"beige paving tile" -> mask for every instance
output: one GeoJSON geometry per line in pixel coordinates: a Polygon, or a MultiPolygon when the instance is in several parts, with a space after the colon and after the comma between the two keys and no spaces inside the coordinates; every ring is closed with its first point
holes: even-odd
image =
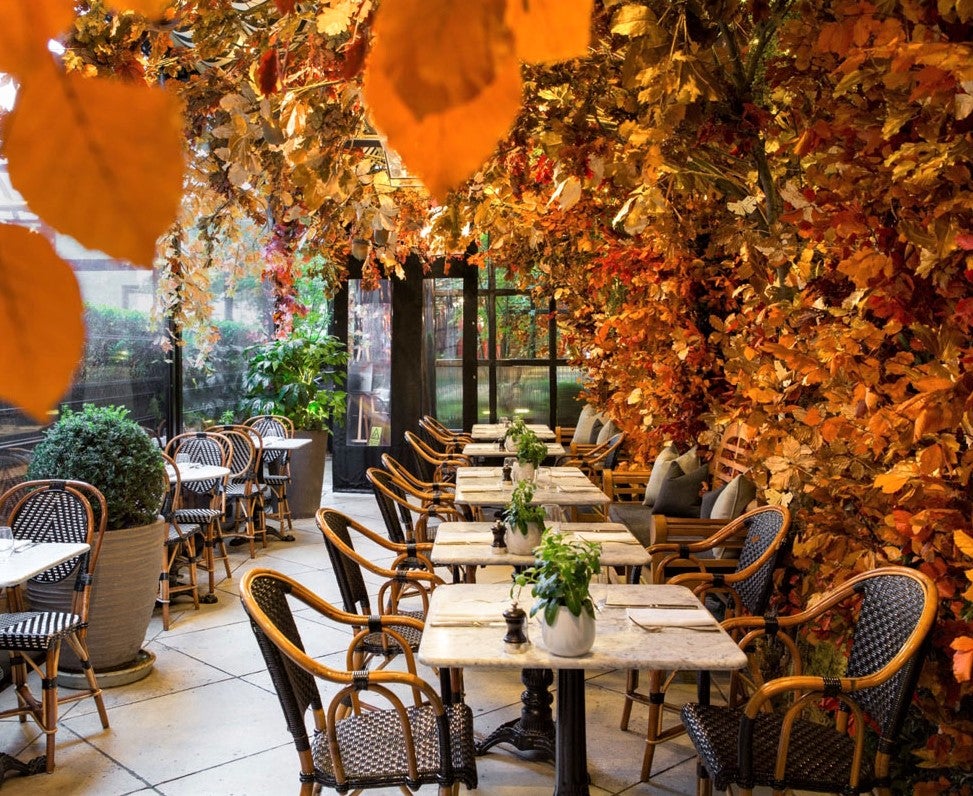
{"type": "Polygon", "coordinates": [[[256,794],[272,794],[297,793],[300,788],[298,755],[292,743],[286,743],[268,750],[227,762],[187,776],[161,783],[155,790],[167,796],[200,796],[204,794],[220,794],[224,796],[252,796],[256,794]]]}

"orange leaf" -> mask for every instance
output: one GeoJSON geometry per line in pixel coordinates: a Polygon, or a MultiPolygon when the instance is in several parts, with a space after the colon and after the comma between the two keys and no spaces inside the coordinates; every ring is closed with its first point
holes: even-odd
{"type": "Polygon", "coordinates": [[[532,0],[529,4],[518,0],[507,0],[506,21],[514,34],[517,56],[524,61],[541,63],[584,57],[588,54],[592,13],[594,4],[592,0],[532,0]]]}
{"type": "Polygon", "coordinates": [[[958,530],[954,532],[953,540],[957,548],[970,559],[973,559],[973,537],[971,537],[963,531],[958,530]]]}
{"type": "Polygon", "coordinates": [[[160,19],[164,17],[166,9],[173,5],[174,0],[105,0],[105,5],[119,12],[130,10],[142,15],[148,19],[160,19]]]}
{"type": "Polygon", "coordinates": [[[58,257],[47,240],[38,234],[18,226],[0,224],[0,359],[4,364],[4,374],[0,384],[2,398],[20,407],[39,421],[46,422],[48,412],[70,387],[72,376],[81,356],[84,342],[83,309],[79,288],[70,266],[58,257]]]}
{"type": "Polygon", "coordinates": [[[180,106],[175,96],[161,89],[59,72],[52,62],[48,70],[35,72],[21,86],[14,111],[5,119],[2,154],[8,158],[10,180],[32,209],[50,225],[75,238],[85,246],[143,266],[151,266],[157,238],[174,222],[181,196],[184,161],[180,106]]]}
{"type": "Polygon", "coordinates": [[[522,84],[509,30],[502,23],[503,0],[455,3],[450,0],[386,0],[376,13],[375,36],[365,71],[363,90],[375,126],[387,136],[390,145],[402,158],[409,171],[419,176],[438,200],[472,174],[492,152],[512,124],[521,105],[522,84]],[[426,21],[422,26],[414,23],[420,18],[426,21]]]}
{"type": "Polygon", "coordinates": [[[32,2],[9,2],[4,4],[4,12],[0,20],[0,70],[22,78],[39,65],[52,60],[47,45],[48,41],[70,26],[74,18],[74,2],[70,0],[32,0],[32,2]]]}
{"type": "Polygon", "coordinates": [[[883,493],[890,494],[897,492],[913,477],[917,475],[915,466],[908,463],[902,463],[897,465],[890,472],[877,476],[874,480],[874,486],[882,489],[883,493]]]}
{"type": "Polygon", "coordinates": [[[957,682],[968,682],[973,674],[973,638],[966,636],[961,636],[956,638],[951,642],[950,646],[955,652],[953,659],[953,672],[957,682]]]}

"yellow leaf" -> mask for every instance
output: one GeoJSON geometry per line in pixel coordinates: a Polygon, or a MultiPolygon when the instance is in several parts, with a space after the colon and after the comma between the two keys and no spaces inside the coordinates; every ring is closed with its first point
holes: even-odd
{"type": "Polygon", "coordinates": [[[449,190],[458,186],[482,164],[514,121],[521,104],[522,82],[509,31],[502,24],[503,0],[480,0],[460,4],[445,0],[387,0],[376,13],[375,35],[364,77],[363,91],[374,125],[385,134],[392,149],[399,153],[408,171],[420,177],[434,197],[441,200],[449,190]],[[430,24],[415,25],[419,17],[430,24]]]}
{"type": "Polygon", "coordinates": [[[540,63],[584,57],[588,54],[592,13],[594,4],[592,0],[531,0],[530,4],[519,0],[507,0],[506,21],[514,35],[517,56],[523,61],[540,63]]]}
{"type": "Polygon", "coordinates": [[[875,477],[874,486],[882,489],[883,493],[890,494],[897,492],[913,477],[917,474],[914,464],[903,464],[897,465],[889,472],[875,477]]]}
{"type": "Polygon", "coordinates": [[[74,4],[72,0],[32,0],[28,3],[15,1],[3,3],[3,13],[0,17],[0,70],[14,75],[21,79],[40,64],[52,61],[47,46],[48,41],[70,26],[74,18],[74,4]]]}
{"type": "Polygon", "coordinates": [[[68,390],[73,373],[81,357],[84,342],[83,309],[79,288],[70,267],[56,255],[48,241],[38,234],[17,226],[0,225],[0,359],[5,369],[0,383],[0,398],[18,406],[39,421],[45,422],[47,413],[68,390]]]}
{"type": "Polygon", "coordinates": [[[50,69],[36,72],[21,84],[15,109],[4,121],[2,154],[8,159],[10,179],[32,210],[53,227],[76,238],[82,245],[149,268],[152,264],[156,241],[175,220],[181,196],[184,164],[180,106],[175,96],[161,89],[105,79],[92,79],[60,72],[52,63],[50,69]]]}
{"type": "Polygon", "coordinates": [[[164,17],[166,9],[173,5],[174,0],[105,0],[105,5],[115,11],[122,12],[130,10],[142,15],[148,19],[160,19],[164,17]]]}
{"type": "Polygon", "coordinates": [[[971,537],[963,531],[958,530],[954,532],[954,543],[959,550],[965,554],[968,558],[973,559],[973,537],[971,537]]]}

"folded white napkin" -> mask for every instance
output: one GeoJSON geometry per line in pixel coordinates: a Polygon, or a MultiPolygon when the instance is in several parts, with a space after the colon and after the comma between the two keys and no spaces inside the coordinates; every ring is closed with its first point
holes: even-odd
{"type": "Polygon", "coordinates": [[[508,605],[502,603],[461,601],[450,603],[438,607],[434,619],[429,623],[435,626],[452,626],[473,625],[486,623],[495,624],[504,624],[502,613],[508,605]]]}
{"type": "Polygon", "coordinates": [[[627,608],[626,616],[640,626],[657,627],[704,626],[709,625],[716,626],[716,620],[708,611],[701,607],[690,609],[646,608],[627,608]]]}
{"type": "Polygon", "coordinates": [[[562,492],[568,493],[587,492],[594,491],[595,489],[593,485],[589,483],[586,485],[579,484],[575,485],[571,484],[559,483],[556,487],[562,492]]]}
{"type": "Polygon", "coordinates": [[[435,542],[436,545],[462,545],[485,544],[492,544],[493,538],[492,532],[444,531],[437,531],[435,542]]]}
{"type": "Polygon", "coordinates": [[[633,588],[627,585],[608,585],[606,591],[606,606],[616,606],[678,608],[692,608],[697,609],[701,607],[699,602],[690,592],[678,590],[671,594],[667,590],[662,593],[657,591],[654,596],[633,588]]]}
{"type": "Polygon", "coordinates": [[[575,536],[582,541],[601,543],[607,543],[640,544],[638,540],[626,531],[602,532],[588,531],[575,532],[575,536]]]}
{"type": "Polygon", "coordinates": [[[495,479],[499,477],[501,473],[497,468],[483,468],[472,471],[463,473],[462,477],[464,480],[469,479],[477,479],[484,478],[495,479]]]}
{"type": "Polygon", "coordinates": [[[508,487],[500,484],[482,483],[474,483],[463,486],[466,492],[496,492],[505,491],[508,487]]]}

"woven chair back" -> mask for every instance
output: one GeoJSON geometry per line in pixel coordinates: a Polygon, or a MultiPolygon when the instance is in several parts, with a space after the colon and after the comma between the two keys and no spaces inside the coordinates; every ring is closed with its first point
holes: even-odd
{"type": "Polygon", "coordinates": [[[354,545],[349,530],[348,518],[339,512],[330,510],[320,511],[319,516],[324,519],[321,529],[342,597],[344,607],[347,612],[365,615],[372,613],[366,585],[359,564],[344,554],[333,541],[336,537],[344,544],[353,549],[354,545]]]}
{"type": "MultiPolygon", "coordinates": [[[[243,424],[251,428],[263,437],[271,437],[292,438],[294,433],[293,423],[286,417],[274,415],[261,415],[246,419],[243,424]]],[[[284,450],[264,450],[263,455],[263,461],[265,465],[282,466],[288,460],[289,452],[284,450]]]]}
{"type": "Polygon", "coordinates": [[[408,540],[414,538],[414,526],[411,512],[407,506],[404,494],[392,475],[388,472],[379,468],[369,468],[366,472],[366,478],[371,485],[390,540],[396,543],[404,543],[408,540]]]}
{"type": "Polygon", "coordinates": [[[436,481],[436,474],[439,463],[439,457],[432,452],[423,440],[412,432],[406,430],[404,437],[413,458],[413,462],[415,466],[414,471],[419,473],[422,481],[436,481]]]}
{"type": "MultiPolygon", "coordinates": [[[[191,462],[204,465],[229,467],[232,450],[230,442],[222,434],[206,431],[184,433],[173,438],[167,447],[166,453],[178,462],[180,455],[188,456],[191,462]]],[[[197,481],[187,481],[183,486],[186,491],[199,495],[214,494],[222,483],[222,479],[209,479],[197,481]]]]}
{"type": "MultiPolygon", "coordinates": [[[[863,597],[855,628],[853,641],[845,677],[863,677],[881,668],[903,649],[920,627],[928,601],[935,598],[935,588],[929,589],[919,580],[903,574],[885,573],[881,569],[876,571],[876,576],[860,582],[855,590],[863,597]]],[[[925,645],[916,645],[915,651],[906,665],[884,683],[857,693],[856,699],[878,725],[884,738],[893,739],[898,735],[919,673],[925,645]]]]}
{"type": "Polygon", "coordinates": [[[15,539],[44,543],[88,543],[91,549],[83,555],[57,565],[32,578],[37,583],[57,583],[73,576],[77,578],[76,590],[87,588],[87,579],[93,572],[107,520],[107,510],[105,500],[101,492],[91,485],[83,482],[56,480],[38,480],[21,483],[0,496],[0,514],[8,515],[15,539]]]}
{"type": "MultiPolygon", "coordinates": [[[[289,659],[265,633],[251,613],[251,626],[275,688],[285,716],[285,720],[299,750],[309,748],[305,716],[308,709],[320,710],[322,706],[320,694],[313,676],[289,659]]],[[[275,577],[275,573],[265,572],[248,580],[244,585],[245,595],[260,611],[262,619],[268,622],[282,635],[300,649],[305,649],[286,596],[290,591],[290,585],[275,577]]],[[[244,605],[249,609],[245,600],[244,605]]]]}
{"type": "Polygon", "coordinates": [[[255,440],[249,427],[238,425],[218,425],[207,430],[220,434],[230,442],[230,457],[227,465],[231,471],[229,478],[233,482],[239,483],[255,480],[257,463],[262,449],[262,440],[258,434],[255,440]]]}
{"type": "Polygon", "coordinates": [[[746,529],[746,533],[736,569],[738,573],[754,565],[773,546],[773,554],[766,558],[761,565],[734,585],[742,603],[749,614],[759,616],[766,611],[772,591],[773,583],[773,573],[784,547],[784,538],[788,529],[788,514],[778,507],[766,506],[751,512],[742,519],[746,529]]]}

